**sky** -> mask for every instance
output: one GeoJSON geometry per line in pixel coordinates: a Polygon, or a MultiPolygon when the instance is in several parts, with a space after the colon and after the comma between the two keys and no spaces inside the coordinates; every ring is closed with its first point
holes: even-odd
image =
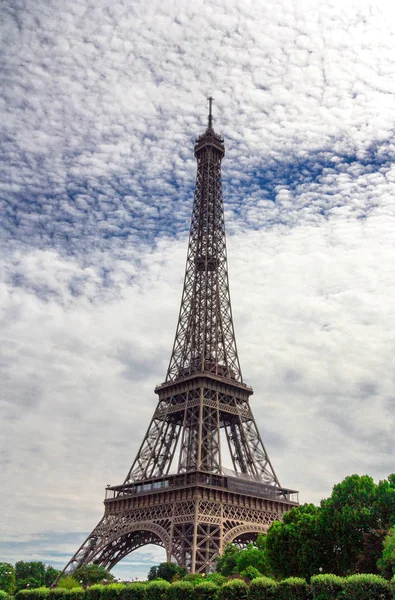
{"type": "MultiPolygon", "coordinates": [[[[182,286],[195,175],[194,140],[206,127],[208,96],[213,95],[214,128],[225,137],[226,154],[222,166],[233,317],[244,380],[254,388],[250,406],[281,485],[300,491],[300,501],[319,503],[347,474],[370,474],[376,482],[394,472],[395,357],[395,133],[395,9],[385,0],[206,0],[134,0],[6,0],[1,4],[0,267],[0,561],[39,560],[62,569],[102,516],[105,485],[124,481],[156,406],[155,385],[164,381],[177,321],[182,286]]],[[[145,577],[150,566],[165,559],[163,550],[151,545],[129,555],[113,570],[119,578],[145,577]]]]}

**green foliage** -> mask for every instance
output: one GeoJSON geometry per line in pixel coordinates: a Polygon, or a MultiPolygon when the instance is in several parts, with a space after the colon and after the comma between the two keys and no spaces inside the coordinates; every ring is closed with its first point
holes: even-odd
{"type": "Polygon", "coordinates": [[[146,600],[167,600],[167,595],[171,584],[165,580],[155,580],[149,582],[146,586],[146,600]]]}
{"type": "Polygon", "coordinates": [[[43,586],[45,582],[45,574],[46,568],[43,562],[39,561],[34,561],[28,562],[22,561],[18,561],[15,565],[16,589],[18,590],[29,588],[31,589],[43,586]]]}
{"type": "Polygon", "coordinates": [[[84,588],[80,587],[76,588],[73,588],[68,590],[64,590],[64,600],[85,600],[85,592],[84,588]]]}
{"type": "Polygon", "coordinates": [[[157,579],[163,579],[169,582],[177,581],[187,575],[187,570],[183,567],[171,562],[164,562],[156,566],[150,568],[147,578],[149,582],[157,579]]]}
{"type": "Polygon", "coordinates": [[[101,584],[94,584],[86,589],[86,600],[100,600],[102,590],[104,586],[101,584]]]}
{"type": "Polygon", "coordinates": [[[219,586],[225,585],[223,584],[226,583],[227,579],[224,575],[222,575],[219,573],[213,572],[215,573],[210,573],[206,575],[203,579],[207,582],[212,582],[219,586]]]}
{"type": "Polygon", "coordinates": [[[67,600],[68,596],[68,590],[59,588],[55,588],[53,589],[49,589],[48,592],[48,597],[47,595],[48,600],[67,600]]]}
{"type": "Polygon", "coordinates": [[[337,600],[339,599],[344,588],[344,578],[331,574],[320,574],[312,577],[310,583],[314,600],[337,600]]]}
{"type": "Polygon", "coordinates": [[[266,577],[261,577],[252,580],[250,584],[249,591],[249,600],[277,600],[278,596],[278,586],[277,582],[270,578],[266,577]]]}
{"type": "Polygon", "coordinates": [[[44,583],[46,587],[50,587],[54,582],[57,577],[61,574],[61,572],[50,565],[47,565],[45,570],[44,579],[44,583]]]}
{"type": "Polygon", "coordinates": [[[224,551],[222,555],[218,556],[216,560],[216,571],[224,576],[228,576],[232,575],[235,571],[237,563],[237,559],[240,553],[241,552],[239,548],[232,544],[227,544],[224,551]]]}
{"type": "Polygon", "coordinates": [[[349,576],[345,579],[344,588],[342,595],[342,600],[391,600],[391,588],[389,582],[377,575],[371,574],[358,574],[349,576]]]}
{"type": "Polygon", "coordinates": [[[23,590],[18,591],[15,596],[16,600],[47,600],[49,591],[47,587],[40,587],[38,588],[23,590]]]}
{"type": "Polygon", "coordinates": [[[121,594],[121,600],[145,600],[146,596],[146,584],[139,582],[135,582],[125,586],[121,594]]]}
{"type": "Polygon", "coordinates": [[[283,580],[279,582],[278,587],[278,600],[309,600],[310,596],[310,592],[309,587],[305,579],[300,578],[296,577],[292,577],[283,580]]]}
{"type": "Polygon", "coordinates": [[[193,583],[186,581],[175,581],[171,586],[166,596],[167,600],[194,600],[194,587],[193,583]]]}
{"type": "Polygon", "coordinates": [[[247,600],[248,594],[248,586],[244,580],[240,579],[233,579],[226,582],[223,586],[219,588],[217,596],[218,600],[247,600]]]}
{"type": "Polygon", "coordinates": [[[194,600],[216,600],[218,589],[218,585],[211,581],[205,581],[194,586],[194,600]]]}
{"type": "Polygon", "coordinates": [[[241,577],[246,578],[250,580],[252,580],[258,577],[262,577],[263,574],[254,567],[252,566],[249,566],[240,573],[241,577]]]}
{"type": "Polygon", "coordinates": [[[16,588],[16,583],[15,570],[14,566],[8,563],[4,562],[0,562],[0,590],[3,591],[7,594],[13,594],[16,588]]]}
{"type": "Polygon", "coordinates": [[[0,590],[0,600],[7,600],[8,598],[8,593],[2,590],[0,590]]]}
{"type": "Polygon", "coordinates": [[[384,539],[383,544],[383,548],[382,557],[378,561],[378,567],[383,576],[389,579],[395,574],[395,526],[390,529],[390,530],[384,539]]]}
{"type": "Polygon", "coordinates": [[[111,583],[103,586],[100,598],[100,600],[118,600],[122,595],[125,585],[117,583],[111,583]]]}
{"type": "Polygon", "coordinates": [[[73,573],[73,577],[83,585],[88,586],[99,583],[103,581],[113,581],[114,577],[106,568],[102,566],[97,564],[92,563],[87,565],[84,565],[76,569],[73,573]]]}
{"type": "Polygon", "coordinates": [[[61,577],[58,582],[57,587],[59,589],[65,590],[69,590],[77,588],[81,588],[80,584],[74,577],[70,575],[66,575],[61,577]]]}
{"type": "Polygon", "coordinates": [[[185,575],[182,579],[182,581],[190,582],[194,585],[196,585],[205,581],[207,579],[200,573],[192,573],[185,575]]]}

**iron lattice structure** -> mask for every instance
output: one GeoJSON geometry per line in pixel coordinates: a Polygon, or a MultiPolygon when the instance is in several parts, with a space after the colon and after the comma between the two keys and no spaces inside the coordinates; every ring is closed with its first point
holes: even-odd
{"type": "Polygon", "coordinates": [[[243,382],[234,333],[229,289],[221,176],[221,162],[225,154],[224,139],[213,131],[210,99],[208,128],[196,141],[194,152],[197,162],[197,174],[183,292],[175,339],[165,382],[154,390],[159,396],[158,405],[134,462],[123,484],[106,488],[105,515],[67,565],[65,571],[71,572],[79,566],[92,562],[111,568],[131,551],[150,543],[164,546],[168,561],[175,561],[193,572],[209,572],[215,568],[215,560],[228,542],[243,544],[252,540],[297,503],[297,493],[281,487],[258,431],[249,403],[253,390],[243,382]],[[224,450],[232,459],[233,469],[224,468],[224,450]]]}

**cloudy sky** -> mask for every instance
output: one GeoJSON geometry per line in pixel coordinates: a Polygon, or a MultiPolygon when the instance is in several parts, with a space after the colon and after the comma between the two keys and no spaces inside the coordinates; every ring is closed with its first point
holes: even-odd
{"type": "MultiPolygon", "coordinates": [[[[124,480],[157,403],[152,389],[164,379],[178,316],[195,174],[194,138],[206,128],[207,96],[214,95],[214,126],[226,139],[223,173],[233,313],[244,380],[253,386],[252,409],[281,484],[299,490],[301,502],[319,502],[348,473],[370,474],[376,481],[394,471],[395,241],[395,12],[389,1],[317,0],[150,0],[5,0],[2,4],[1,194],[0,311],[1,344],[0,441],[1,486],[0,513],[0,559],[9,561],[40,560],[62,568],[101,517],[104,487],[124,480]]],[[[151,563],[165,559],[162,550],[148,547],[127,557],[115,571],[122,577],[145,576],[151,563]]]]}

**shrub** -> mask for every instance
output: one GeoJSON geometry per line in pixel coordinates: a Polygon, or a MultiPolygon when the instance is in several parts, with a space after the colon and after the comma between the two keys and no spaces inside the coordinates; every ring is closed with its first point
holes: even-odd
{"type": "Polygon", "coordinates": [[[117,600],[120,598],[125,587],[125,585],[116,583],[112,583],[107,585],[103,585],[101,592],[100,600],[117,600]]]}
{"type": "Polygon", "coordinates": [[[250,565],[240,573],[241,577],[248,578],[246,579],[252,580],[258,577],[262,577],[263,574],[256,568],[250,565]]]}
{"type": "Polygon", "coordinates": [[[310,590],[308,585],[305,579],[294,577],[290,577],[279,582],[278,587],[278,600],[308,600],[310,597],[310,590]]]}
{"type": "Polygon", "coordinates": [[[64,590],[64,594],[63,599],[66,600],[84,600],[85,596],[85,592],[84,588],[80,587],[76,588],[72,588],[67,590],[64,590]]]}
{"type": "Polygon", "coordinates": [[[146,594],[146,600],[167,600],[167,596],[169,588],[172,587],[170,583],[164,580],[155,580],[150,582],[145,586],[146,594]]]}
{"type": "Polygon", "coordinates": [[[244,580],[240,579],[232,579],[226,583],[218,589],[218,600],[246,600],[248,596],[248,586],[244,580]]]}
{"type": "Polygon", "coordinates": [[[14,595],[17,600],[44,600],[48,597],[49,589],[44,587],[40,587],[40,588],[20,590],[14,595]]]}
{"type": "MultiPolygon", "coordinates": [[[[185,575],[182,579],[182,581],[185,581],[193,583],[195,585],[203,582],[207,580],[206,579],[201,573],[192,573],[185,575]]],[[[215,575],[221,575],[216,573],[215,575]]],[[[226,582],[226,577],[225,580],[226,582]]]]}
{"type": "Polygon", "coordinates": [[[0,600],[5,600],[9,598],[9,597],[7,593],[8,592],[6,592],[2,590],[0,590],[0,600]]]}
{"type": "Polygon", "coordinates": [[[47,600],[64,600],[68,599],[68,590],[60,588],[55,588],[53,589],[49,589],[47,598],[49,599],[47,600]]]}
{"type": "Polygon", "coordinates": [[[208,574],[204,577],[204,581],[208,582],[212,582],[219,586],[220,586],[224,585],[227,581],[227,577],[219,573],[215,572],[214,573],[210,573],[208,574]]]}
{"type": "Polygon", "coordinates": [[[378,575],[368,574],[356,574],[345,578],[344,589],[342,596],[342,600],[391,600],[391,587],[388,581],[378,575]]]}
{"type": "Polygon", "coordinates": [[[331,574],[313,575],[310,581],[312,593],[314,600],[338,600],[344,588],[345,579],[341,577],[331,574]]]}
{"type": "Polygon", "coordinates": [[[194,596],[193,592],[194,588],[193,582],[185,581],[177,581],[172,584],[168,591],[166,596],[167,600],[193,600],[194,596]]]}
{"type": "Polygon", "coordinates": [[[101,594],[101,592],[104,586],[101,584],[96,584],[91,586],[86,589],[86,600],[100,600],[101,594]]]}
{"type": "Polygon", "coordinates": [[[252,580],[249,589],[249,594],[248,596],[249,600],[277,600],[278,596],[278,585],[276,581],[267,577],[263,577],[256,578],[252,580]]]}
{"type": "Polygon", "coordinates": [[[70,590],[74,588],[81,588],[81,585],[73,576],[69,575],[65,575],[60,578],[57,585],[58,588],[66,590],[70,590]]]}
{"type": "Polygon", "coordinates": [[[194,586],[194,600],[215,600],[218,592],[219,587],[215,582],[209,581],[205,581],[194,586]]]}
{"type": "Polygon", "coordinates": [[[126,585],[121,593],[120,598],[122,600],[145,600],[146,596],[146,585],[140,582],[137,582],[126,585]]]}

